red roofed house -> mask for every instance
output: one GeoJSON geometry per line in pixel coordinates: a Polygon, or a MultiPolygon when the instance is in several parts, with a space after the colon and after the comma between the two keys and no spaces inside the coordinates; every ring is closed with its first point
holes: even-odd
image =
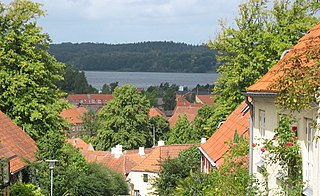
{"type": "Polygon", "coordinates": [[[208,105],[213,105],[214,103],[214,99],[215,95],[196,95],[195,98],[197,103],[208,105]]]}
{"type": "Polygon", "coordinates": [[[68,97],[66,98],[69,103],[75,106],[79,106],[81,105],[85,107],[87,108],[85,109],[97,111],[103,107],[107,102],[113,99],[112,94],[71,94],[73,95],[68,95],[68,97]]]}
{"type": "Polygon", "coordinates": [[[27,161],[31,162],[36,160],[35,154],[37,150],[36,142],[26,133],[19,127],[8,118],[5,114],[0,111],[0,160],[7,160],[9,164],[10,178],[10,182],[23,179],[22,170],[28,166],[27,161]]]}
{"type": "Polygon", "coordinates": [[[151,107],[149,111],[149,117],[160,116],[166,118],[166,114],[165,116],[164,112],[162,112],[159,108],[155,107],[151,107]]]}
{"type": "Polygon", "coordinates": [[[169,119],[170,128],[173,128],[175,124],[179,118],[180,117],[178,116],[183,117],[185,114],[189,122],[191,122],[194,120],[198,113],[199,108],[200,108],[204,105],[202,104],[195,104],[191,103],[185,99],[182,95],[176,95],[177,103],[173,111],[173,114],[169,119]]]}
{"type": "Polygon", "coordinates": [[[155,190],[152,185],[152,179],[157,177],[160,170],[160,165],[161,161],[172,158],[176,158],[179,154],[182,151],[192,147],[193,145],[186,144],[172,145],[165,145],[159,141],[158,146],[153,147],[153,149],[149,155],[139,164],[133,167],[127,178],[128,181],[132,184],[132,188],[134,191],[134,195],[139,195],[143,196],[150,195],[155,195],[154,192],[155,190]]]}
{"type": "Polygon", "coordinates": [[[127,177],[132,168],[141,162],[153,149],[149,148],[145,149],[142,147],[136,150],[130,150],[122,151],[121,145],[118,145],[110,151],[95,151],[91,144],[88,144],[79,138],[73,138],[66,141],[76,147],[80,149],[80,151],[85,158],[89,162],[96,162],[104,165],[108,168],[122,174],[127,177]]]}
{"type": "Polygon", "coordinates": [[[88,110],[84,107],[78,107],[76,108],[70,108],[63,111],[59,114],[70,124],[68,132],[66,133],[71,137],[76,136],[78,131],[81,131],[83,127],[83,122],[82,118],[87,111],[88,110]]]}
{"type": "MultiPolygon", "coordinates": [[[[320,22],[299,40],[298,44],[293,47],[278,63],[271,68],[267,74],[266,74],[254,84],[247,88],[246,96],[252,98],[252,121],[250,133],[250,143],[255,144],[257,147],[253,148],[250,144],[250,152],[252,152],[249,162],[249,171],[259,179],[263,178],[263,177],[259,169],[264,164],[264,153],[259,146],[263,141],[265,139],[272,139],[274,136],[274,131],[278,124],[279,120],[278,109],[274,103],[277,95],[278,89],[270,89],[270,85],[274,83],[278,78],[283,76],[283,74],[278,74],[282,67],[286,67],[290,68],[291,65],[289,59],[297,57],[297,54],[302,55],[301,58],[306,58],[305,52],[307,47],[314,46],[320,46],[320,22]]],[[[317,119],[319,124],[319,118],[317,118],[317,108],[311,108],[311,109],[293,113],[297,121],[291,128],[297,132],[297,140],[300,145],[302,158],[303,169],[302,173],[305,184],[304,195],[320,195],[320,143],[313,137],[319,137],[319,130],[314,130],[312,123],[317,119]]],[[[279,188],[277,181],[279,173],[278,172],[279,167],[275,165],[272,166],[268,165],[267,170],[269,174],[268,179],[268,186],[270,190],[270,195],[276,195],[276,192],[279,188]]],[[[312,61],[303,66],[320,66],[312,61]]]]}
{"type": "Polygon", "coordinates": [[[227,118],[226,120],[210,138],[206,142],[201,144],[199,148],[201,155],[201,171],[205,173],[210,173],[214,167],[219,167],[223,162],[223,155],[230,149],[228,144],[233,138],[236,130],[239,135],[243,135],[249,139],[250,114],[249,107],[245,102],[242,102],[227,118]]]}

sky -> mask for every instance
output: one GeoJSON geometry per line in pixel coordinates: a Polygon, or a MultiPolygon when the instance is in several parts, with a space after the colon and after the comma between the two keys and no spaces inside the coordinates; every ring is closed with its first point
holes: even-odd
{"type": "MultiPolygon", "coordinates": [[[[219,19],[227,20],[227,24],[232,24],[234,19],[237,15],[238,5],[243,1],[239,0],[33,0],[43,4],[42,9],[47,10],[47,15],[39,20],[39,25],[43,26],[44,32],[49,34],[54,43],[69,42],[78,43],[82,42],[109,43],[113,44],[149,41],[167,41],[182,42],[196,45],[204,43],[214,39],[219,29],[219,19]]],[[[12,0],[0,0],[0,1],[7,3],[12,0]]]]}

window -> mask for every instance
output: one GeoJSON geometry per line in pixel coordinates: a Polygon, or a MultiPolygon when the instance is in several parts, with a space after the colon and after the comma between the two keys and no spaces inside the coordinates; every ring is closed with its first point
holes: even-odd
{"type": "Polygon", "coordinates": [[[148,174],[143,174],[143,182],[148,182],[148,174]]]}
{"type": "Polygon", "coordinates": [[[140,191],[138,190],[134,190],[134,196],[140,196],[140,191]]]}
{"type": "Polygon", "coordinates": [[[261,137],[262,138],[266,137],[265,136],[265,111],[261,110],[259,110],[259,126],[261,137]]]}

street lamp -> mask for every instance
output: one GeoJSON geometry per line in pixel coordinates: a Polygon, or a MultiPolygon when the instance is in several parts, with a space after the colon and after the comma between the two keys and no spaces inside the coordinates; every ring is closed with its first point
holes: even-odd
{"type": "Polygon", "coordinates": [[[50,188],[50,196],[53,196],[53,171],[55,163],[59,161],[57,160],[47,160],[45,161],[49,163],[49,166],[51,174],[51,178],[49,179],[51,179],[50,188]]]}

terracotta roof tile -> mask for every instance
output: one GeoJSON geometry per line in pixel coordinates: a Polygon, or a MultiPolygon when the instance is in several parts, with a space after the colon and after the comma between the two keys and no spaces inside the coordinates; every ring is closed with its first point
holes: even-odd
{"type": "Polygon", "coordinates": [[[245,102],[242,102],[227,118],[226,120],[214,134],[209,138],[207,142],[206,142],[200,146],[206,153],[210,158],[213,161],[219,166],[223,162],[222,157],[229,149],[228,142],[234,138],[235,129],[239,135],[243,135],[248,138],[249,134],[250,118],[250,113],[249,108],[245,102]]]}
{"type": "Polygon", "coordinates": [[[151,107],[149,111],[149,116],[152,117],[157,116],[161,116],[165,118],[166,118],[166,116],[159,108],[155,107],[151,107]]]}
{"type": "Polygon", "coordinates": [[[83,122],[82,117],[87,111],[85,107],[76,107],[78,108],[73,108],[67,109],[61,112],[60,114],[64,119],[70,123],[75,124],[82,124],[83,122]]]}
{"type": "Polygon", "coordinates": [[[152,151],[141,163],[136,166],[132,168],[132,171],[143,171],[154,172],[156,173],[160,171],[160,165],[161,161],[178,157],[179,153],[182,151],[192,147],[193,146],[195,146],[191,144],[178,144],[174,145],[156,146],[152,151]]]}
{"type": "MultiPolygon", "coordinates": [[[[307,34],[305,34],[291,50],[276,64],[260,79],[254,84],[247,88],[247,92],[277,92],[277,90],[275,89],[270,89],[270,85],[275,82],[278,78],[282,76],[284,74],[279,73],[280,70],[282,66],[287,66],[289,67],[291,65],[286,64],[286,60],[287,60],[293,57],[293,55],[299,54],[303,54],[305,51],[306,46],[311,44],[312,46],[319,45],[320,47],[320,21],[319,23],[310,30],[309,30],[307,34]]],[[[305,65],[308,66],[314,66],[314,62],[312,65],[305,65]]]]}
{"type": "Polygon", "coordinates": [[[66,98],[69,102],[73,102],[80,103],[84,105],[104,105],[109,101],[113,99],[112,94],[71,94],[73,95],[68,95],[68,97],[66,98]]]}
{"type": "Polygon", "coordinates": [[[96,162],[104,165],[109,168],[122,174],[127,175],[132,169],[135,166],[145,159],[148,154],[153,150],[152,148],[148,148],[144,149],[145,155],[141,156],[138,154],[139,150],[128,150],[124,151],[122,155],[118,158],[114,158],[116,157],[108,151],[94,151],[94,150],[91,145],[86,143],[82,140],[79,138],[71,138],[73,139],[68,139],[67,142],[80,149],[80,150],[82,154],[88,162],[96,162]]]}
{"type": "Polygon", "coordinates": [[[174,126],[177,121],[180,115],[180,117],[183,117],[185,115],[186,115],[189,122],[192,122],[194,120],[198,113],[199,108],[203,106],[204,105],[195,105],[193,106],[176,106],[176,107],[173,113],[172,117],[170,117],[168,121],[169,121],[170,127],[170,128],[174,127],[174,126]]]}
{"type": "Polygon", "coordinates": [[[3,147],[8,149],[12,154],[16,155],[16,157],[11,160],[10,161],[10,173],[14,173],[22,169],[27,165],[26,160],[29,161],[34,161],[36,160],[35,155],[36,150],[37,152],[37,147],[35,141],[26,133],[19,127],[8,118],[5,114],[0,111],[0,142],[3,147]]]}
{"type": "Polygon", "coordinates": [[[200,103],[208,105],[213,105],[214,103],[214,99],[212,99],[216,96],[214,95],[196,95],[196,100],[197,98],[200,102],[200,103]]]}

